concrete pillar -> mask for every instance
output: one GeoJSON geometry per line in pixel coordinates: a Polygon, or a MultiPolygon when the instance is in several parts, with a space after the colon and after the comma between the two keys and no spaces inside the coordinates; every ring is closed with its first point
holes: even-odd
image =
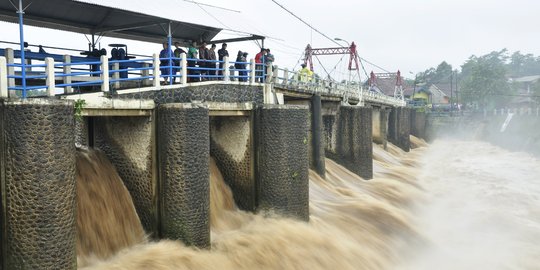
{"type": "Polygon", "coordinates": [[[373,142],[379,144],[383,144],[383,135],[381,132],[381,126],[382,122],[381,115],[381,111],[384,110],[379,107],[372,107],[372,136],[373,142]]]}
{"type": "Polygon", "coordinates": [[[341,106],[336,117],[334,132],[334,145],[331,145],[331,151],[326,152],[328,156],[349,170],[367,180],[373,178],[372,141],[372,109],[367,107],[351,106],[341,106]]]}
{"type": "Polygon", "coordinates": [[[390,113],[389,122],[389,141],[403,150],[407,152],[410,150],[410,131],[411,127],[410,118],[411,113],[409,108],[401,107],[393,107],[390,113]]]}
{"type": "Polygon", "coordinates": [[[250,62],[250,83],[253,84],[256,82],[256,63],[254,59],[251,59],[250,62]]]}
{"type": "Polygon", "coordinates": [[[247,211],[255,211],[257,206],[256,196],[255,159],[253,128],[253,116],[221,116],[219,117],[211,117],[210,126],[210,150],[226,182],[233,192],[236,205],[241,209],[247,211]]]}
{"type": "Polygon", "coordinates": [[[47,91],[47,96],[52,97],[56,96],[55,95],[55,76],[54,59],[50,57],[46,57],[45,59],[46,69],[46,75],[47,75],[46,79],[47,91]]]}
{"type": "Polygon", "coordinates": [[[113,63],[112,66],[113,71],[112,78],[114,81],[113,83],[114,89],[119,89],[120,87],[120,81],[118,81],[120,78],[120,71],[118,71],[120,68],[120,64],[118,63],[113,63]]]}
{"type": "MultiPolygon", "coordinates": [[[[63,61],[65,65],[63,67],[63,73],[66,74],[71,74],[72,70],[72,68],[70,64],[71,62],[71,56],[69,55],[64,55],[63,57],[63,61]]],[[[72,82],[72,76],[65,76],[62,78],[64,84],[71,84],[72,82]]],[[[73,93],[73,89],[72,86],[65,86],[64,89],[64,93],[66,94],[73,93]]]]}
{"type": "Polygon", "coordinates": [[[180,57],[181,59],[181,84],[187,84],[188,80],[188,73],[187,66],[188,68],[187,61],[187,57],[186,53],[181,53],[180,57]]]}
{"type": "Polygon", "coordinates": [[[159,70],[160,64],[159,55],[155,53],[153,55],[153,87],[157,88],[158,90],[160,87],[160,68],[159,70]]]}
{"type": "MultiPolygon", "coordinates": [[[[12,48],[6,48],[5,51],[5,56],[7,60],[7,64],[15,64],[14,51],[12,48]]],[[[8,67],[8,75],[11,76],[15,75],[15,69],[12,65],[11,67],[8,67]]],[[[12,87],[15,86],[15,79],[13,78],[9,78],[8,81],[8,87],[12,87]]]]}
{"type": "Polygon", "coordinates": [[[196,107],[190,104],[165,104],[158,108],[157,138],[158,142],[158,161],[160,183],[159,187],[160,201],[160,233],[162,238],[181,240],[187,245],[191,245],[202,248],[210,247],[209,203],[210,199],[209,180],[209,112],[207,108],[196,107]]]}
{"type": "Polygon", "coordinates": [[[28,100],[21,101],[0,101],[0,164],[2,203],[1,220],[2,256],[3,269],[76,269],[76,199],[74,123],[73,104],[65,101],[51,100],[28,100]]]}
{"type": "Polygon", "coordinates": [[[320,175],[323,177],[325,176],[325,145],[323,133],[323,123],[322,110],[321,95],[314,95],[311,100],[311,136],[310,167],[320,175]]]}
{"type": "Polygon", "coordinates": [[[1,56],[0,57],[0,98],[8,98],[8,81],[7,62],[5,57],[1,56]]]}
{"type": "Polygon", "coordinates": [[[309,220],[309,180],[308,175],[309,169],[308,144],[308,130],[309,112],[307,106],[275,105],[264,105],[257,109],[256,138],[257,164],[256,168],[257,172],[258,188],[259,210],[273,210],[285,216],[294,217],[305,221],[309,220]]]}
{"type": "MultiPolygon", "coordinates": [[[[89,143],[93,142],[93,147],[103,151],[116,168],[131,196],[136,210],[142,225],[146,232],[154,238],[158,238],[157,195],[157,180],[155,138],[155,116],[140,116],[136,117],[118,116],[110,116],[106,117],[92,117],[87,119],[80,128],[83,133],[87,128],[92,130],[86,133],[93,136],[87,140],[89,143]]],[[[84,143],[84,138],[80,138],[81,143],[84,143]]]]}
{"type": "Polygon", "coordinates": [[[415,136],[419,138],[425,139],[426,138],[425,134],[426,130],[426,116],[425,112],[418,112],[415,110],[410,109],[410,121],[411,125],[410,134],[415,136]]]}
{"type": "Polygon", "coordinates": [[[102,92],[106,92],[105,93],[109,92],[109,68],[108,59],[106,55],[102,55],[100,59],[101,61],[101,68],[102,74],[101,72],[102,88],[102,92]]]}
{"type": "Polygon", "coordinates": [[[224,62],[223,67],[224,68],[223,75],[224,76],[223,80],[225,81],[229,81],[231,80],[230,77],[229,59],[226,55],[223,59],[224,62]]]}
{"type": "Polygon", "coordinates": [[[390,110],[387,108],[381,108],[380,111],[380,133],[382,137],[382,139],[383,149],[387,150],[388,136],[388,127],[390,110]]]}

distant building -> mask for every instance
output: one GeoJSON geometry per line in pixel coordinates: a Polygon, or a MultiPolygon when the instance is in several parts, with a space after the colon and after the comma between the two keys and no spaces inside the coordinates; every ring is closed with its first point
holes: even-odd
{"type": "Polygon", "coordinates": [[[539,104],[531,97],[533,93],[531,89],[532,85],[539,82],[540,78],[540,75],[533,75],[531,76],[527,76],[510,79],[512,83],[517,95],[511,98],[511,100],[508,105],[509,108],[530,108],[535,107],[539,104]]]}
{"type": "MultiPolygon", "coordinates": [[[[374,74],[374,79],[369,79],[366,84],[368,89],[372,91],[379,92],[389,96],[394,96],[397,80],[397,73],[373,73],[372,78],[374,74]]],[[[402,75],[401,77],[402,87],[406,99],[410,99],[413,93],[413,87],[406,82],[402,75]]]]}

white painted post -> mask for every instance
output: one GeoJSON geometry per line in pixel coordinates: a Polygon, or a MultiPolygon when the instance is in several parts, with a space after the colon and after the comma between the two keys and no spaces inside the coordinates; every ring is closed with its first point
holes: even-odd
{"type": "Polygon", "coordinates": [[[224,72],[223,70],[224,81],[229,81],[231,80],[230,75],[229,61],[229,57],[225,56],[223,59],[224,63],[223,64],[224,72]]]}
{"type": "Polygon", "coordinates": [[[101,68],[102,74],[101,72],[102,88],[102,92],[109,92],[109,68],[108,59],[106,55],[102,55],[100,59],[101,61],[101,68]]]}
{"type": "Polygon", "coordinates": [[[265,82],[267,83],[271,83],[271,79],[273,78],[273,73],[272,66],[270,65],[266,67],[266,72],[267,70],[266,75],[265,82]]]}
{"type": "Polygon", "coordinates": [[[55,80],[54,63],[54,59],[50,57],[46,57],[45,59],[46,69],[46,76],[47,94],[50,98],[51,97],[55,96],[55,80]]]}
{"type": "Polygon", "coordinates": [[[287,68],[284,71],[284,79],[283,83],[284,85],[288,85],[289,83],[289,72],[287,68]]]}
{"type": "Polygon", "coordinates": [[[256,64],[254,59],[251,59],[250,62],[250,82],[251,84],[255,83],[256,79],[256,64]]]}
{"type": "MultiPolygon", "coordinates": [[[[72,67],[69,64],[71,64],[71,56],[69,55],[65,55],[64,54],[63,59],[64,64],[67,64],[63,66],[63,73],[66,74],[71,74],[72,67]]],[[[71,84],[72,80],[72,76],[70,75],[68,76],[63,77],[63,83],[66,84],[71,84]]],[[[65,86],[64,89],[64,93],[66,94],[73,93],[73,89],[72,86],[65,86]]]]}
{"type": "Polygon", "coordinates": [[[188,78],[187,60],[187,55],[184,53],[183,52],[180,56],[181,60],[181,84],[187,84],[188,78]]]}
{"type": "MultiPolygon", "coordinates": [[[[146,77],[150,76],[150,72],[149,69],[144,69],[143,71],[142,69],[141,75],[142,77],[146,77]]],[[[150,80],[148,78],[144,78],[146,79],[143,79],[143,85],[146,86],[150,84],[150,80]]],[[[143,68],[148,68],[150,67],[149,63],[143,63],[143,68]]]]}
{"type": "MultiPolygon", "coordinates": [[[[7,59],[7,64],[14,64],[14,50],[11,48],[6,48],[5,51],[5,56],[7,59]]],[[[13,66],[9,67],[8,68],[8,75],[11,76],[15,75],[15,70],[13,66]]],[[[14,78],[10,78],[9,80],[8,78],[8,86],[11,87],[15,86],[15,80],[14,78]]]]}
{"type": "Polygon", "coordinates": [[[158,54],[154,53],[153,56],[153,73],[154,77],[153,86],[157,88],[160,88],[160,74],[159,65],[160,63],[158,54]]]}
{"type": "Polygon", "coordinates": [[[120,67],[119,63],[113,63],[112,65],[113,71],[115,71],[112,76],[113,80],[115,80],[113,84],[115,90],[120,88],[120,82],[116,80],[120,79],[120,72],[118,71],[120,68],[120,67]]]}
{"type": "MultiPolygon", "coordinates": [[[[277,64],[275,67],[275,73],[274,71],[273,73],[272,82],[275,83],[279,82],[278,81],[278,77],[279,71],[277,64]]],[[[274,70],[274,68],[271,67],[272,70],[274,70]]]]}
{"type": "Polygon", "coordinates": [[[8,77],[7,63],[6,58],[2,56],[0,56],[0,98],[8,98],[8,80],[7,75],[8,77]]]}

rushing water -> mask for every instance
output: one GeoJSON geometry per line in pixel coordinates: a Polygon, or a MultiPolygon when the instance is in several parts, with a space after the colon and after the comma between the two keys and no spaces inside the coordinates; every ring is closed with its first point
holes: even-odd
{"type": "MultiPolygon", "coordinates": [[[[540,178],[540,161],[524,153],[511,153],[484,143],[455,141],[438,141],[428,147],[420,147],[407,154],[390,144],[387,151],[374,144],[374,179],[367,182],[330,160],[326,160],[326,180],[310,171],[310,223],[281,218],[271,213],[250,214],[236,209],[232,195],[214,161],[210,159],[212,250],[199,250],[187,247],[176,241],[147,242],[137,229],[141,225],[133,220],[105,230],[98,230],[101,238],[108,239],[102,251],[97,245],[98,256],[90,254],[91,249],[79,250],[80,266],[85,269],[347,269],[537,269],[540,264],[540,251],[536,244],[540,239],[540,178]],[[120,250],[126,245],[124,238],[130,239],[129,249],[120,250]],[[126,224],[130,230],[119,232],[126,224]]],[[[85,226],[85,219],[100,220],[104,211],[93,211],[93,217],[79,217],[79,227],[85,226]]],[[[118,195],[103,193],[102,201],[114,204],[118,195]]],[[[91,230],[86,229],[79,237],[81,244],[86,243],[85,237],[94,237],[91,230]]],[[[79,181],[92,177],[79,168],[79,181]]],[[[423,142],[413,137],[413,145],[424,146],[423,142]]],[[[97,177],[116,174],[111,171],[96,174],[97,177]]],[[[129,212],[133,213],[133,205],[123,205],[129,212]]],[[[122,183],[119,178],[113,177],[117,183],[122,183]]],[[[128,192],[116,187],[122,193],[128,192]]]]}

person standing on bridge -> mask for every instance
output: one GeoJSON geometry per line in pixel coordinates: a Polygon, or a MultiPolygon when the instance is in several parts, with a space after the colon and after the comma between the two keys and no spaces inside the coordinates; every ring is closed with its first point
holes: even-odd
{"type": "Polygon", "coordinates": [[[220,79],[224,79],[220,76],[223,76],[223,69],[224,65],[223,60],[224,62],[224,57],[229,57],[229,54],[227,50],[227,43],[223,43],[222,46],[223,47],[219,50],[218,51],[218,60],[220,61],[219,64],[219,69],[218,74],[220,77],[220,79]]]}
{"type": "Polygon", "coordinates": [[[263,54],[262,61],[264,65],[263,66],[264,70],[263,71],[264,76],[263,77],[263,82],[267,79],[266,76],[268,75],[267,72],[269,69],[273,71],[273,63],[275,59],[273,54],[271,54],[270,49],[267,48],[265,54],[263,54]]]}
{"type": "Polygon", "coordinates": [[[215,48],[216,50],[216,45],[214,44],[212,44],[210,49],[208,52],[208,60],[212,61],[210,62],[208,62],[208,67],[212,69],[210,71],[209,69],[210,80],[215,80],[216,78],[216,53],[215,48]]]}
{"type": "Polygon", "coordinates": [[[201,77],[201,80],[207,80],[207,76],[208,72],[207,68],[209,67],[209,62],[206,61],[209,59],[209,51],[207,47],[207,42],[203,41],[199,49],[199,59],[202,61],[199,61],[199,65],[201,77]]]}
{"type": "Polygon", "coordinates": [[[172,55],[172,51],[169,47],[167,42],[163,42],[163,48],[160,53],[159,55],[160,61],[160,67],[161,75],[164,76],[164,83],[167,84],[168,82],[169,77],[170,73],[170,66],[174,63],[171,63],[171,59],[169,59],[169,56],[172,55]]]}
{"type": "Polygon", "coordinates": [[[261,51],[255,55],[256,71],[256,81],[261,82],[263,82],[264,81],[262,77],[263,75],[263,57],[266,53],[266,49],[262,48],[261,47],[261,51]]]}
{"type": "Polygon", "coordinates": [[[302,82],[309,82],[311,81],[313,76],[313,72],[308,68],[307,68],[306,64],[301,64],[302,68],[299,72],[299,80],[302,82]]]}
{"type": "Polygon", "coordinates": [[[189,82],[193,82],[197,80],[192,76],[196,74],[196,72],[193,68],[197,67],[196,66],[197,52],[196,46],[196,42],[194,40],[189,47],[187,52],[188,74],[190,77],[187,78],[189,82]]]}

